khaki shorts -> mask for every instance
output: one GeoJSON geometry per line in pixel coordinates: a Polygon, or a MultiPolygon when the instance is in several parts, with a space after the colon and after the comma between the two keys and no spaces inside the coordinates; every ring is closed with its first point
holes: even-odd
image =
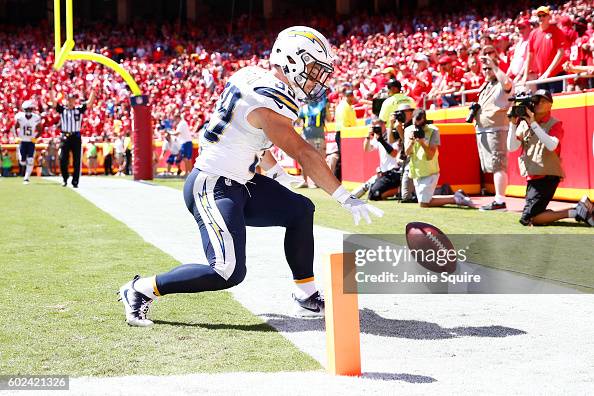
{"type": "Polygon", "coordinates": [[[439,179],[440,174],[438,173],[416,179],[413,179],[415,190],[417,197],[419,203],[427,203],[431,202],[434,193],[439,179]]]}
{"type": "Polygon", "coordinates": [[[506,171],[508,164],[506,141],[508,132],[507,130],[500,130],[502,131],[483,133],[477,133],[477,145],[481,164],[481,168],[484,173],[492,173],[500,171],[506,171]]]}

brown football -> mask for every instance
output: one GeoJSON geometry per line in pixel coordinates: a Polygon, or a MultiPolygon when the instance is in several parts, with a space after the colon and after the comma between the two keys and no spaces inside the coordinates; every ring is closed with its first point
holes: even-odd
{"type": "Polygon", "coordinates": [[[431,224],[420,222],[411,222],[406,225],[406,239],[409,250],[414,251],[417,263],[429,270],[438,273],[452,273],[456,271],[457,263],[457,257],[455,249],[451,241],[441,230],[431,224]]]}

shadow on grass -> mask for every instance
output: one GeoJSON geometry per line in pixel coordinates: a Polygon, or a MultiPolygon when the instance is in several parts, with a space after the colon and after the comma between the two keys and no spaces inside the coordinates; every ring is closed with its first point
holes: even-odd
{"type": "MultiPolygon", "coordinates": [[[[449,339],[461,337],[486,337],[499,338],[527,334],[522,330],[497,325],[485,326],[463,326],[448,328],[439,326],[439,324],[425,321],[390,319],[382,317],[368,308],[360,310],[361,333],[380,336],[422,340],[434,340],[449,339]]],[[[301,319],[283,315],[273,314],[267,314],[267,323],[282,332],[325,331],[324,319],[301,319]]]]}
{"type": "Polygon", "coordinates": [[[374,372],[366,372],[361,374],[361,378],[366,378],[375,380],[390,381],[400,381],[410,383],[432,383],[437,381],[435,378],[427,376],[410,374],[402,373],[396,373],[374,372]]]}
{"type": "Polygon", "coordinates": [[[160,325],[164,325],[184,327],[198,327],[211,330],[235,330],[246,331],[269,332],[276,332],[276,330],[268,324],[266,323],[243,325],[224,323],[190,323],[171,321],[157,320],[153,320],[154,323],[160,325]]]}

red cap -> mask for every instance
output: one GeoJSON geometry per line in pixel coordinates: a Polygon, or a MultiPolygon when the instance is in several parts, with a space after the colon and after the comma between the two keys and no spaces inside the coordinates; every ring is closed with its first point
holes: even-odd
{"type": "Polygon", "coordinates": [[[522,19],[515,25],[519,28],[531,27],[531,24],[529,20],[527,19],[522,19]]]}

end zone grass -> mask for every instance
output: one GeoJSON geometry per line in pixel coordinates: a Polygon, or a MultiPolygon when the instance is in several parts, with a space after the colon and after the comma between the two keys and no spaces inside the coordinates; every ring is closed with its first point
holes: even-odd
{"type": "Polygon", "coordinates": [[[20,178],[1,178],[0,183],[0,215],[3,237],[0,241],[0,302],[0,374],[57,374],[107,376],[140,374],[147,375],[162,375],[200,372],[316,370],[321,368],[318,362],[300,351],[271,327],[245,309],[226,292],[168,296],[154,304],[153,309],[159,318],[168,318],[150,329],[132,328],[125,324],[122,304],[117,301],[116,291],[135,274],[147,275],[167,270],[176,264],[175,260],[143,240],[123,224],[98,209],[76,193],[55,183],[34,178],[30,185],[24,187],[20,178]]]}

